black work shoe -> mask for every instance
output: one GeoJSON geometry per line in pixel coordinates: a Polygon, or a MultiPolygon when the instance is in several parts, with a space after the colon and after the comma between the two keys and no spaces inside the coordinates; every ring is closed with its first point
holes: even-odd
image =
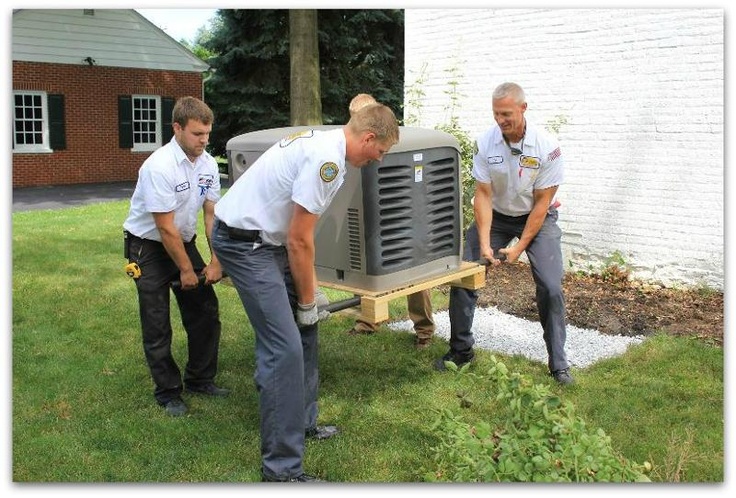
{"type": "Polygon", "coordinates": [[[473,361],[475,354],[471,349],[469,352],[461,354],[455,353],[451,351],[447,352],[442,358],[436,360],[434,364],[435,369],[439,371],[445,371],[446,367],[445,362],[451,362],[455,364],[459,368],[472,361],[473,361]]]}
{"type": "Polygon", "coordinates": [[[328,439],[336,435],[340,432],[339,428],[336,426],[328,425],[322,426],[318,425],[318,426],[305,430],[305,437],[308,439],[312,439],[321,440],[328,439]]]}
{"type": "Polygon", "coordinates": [[[190,393],[196,394],[200,394],[217,397],[225,397],[229,395],[230,391],[229,389],[221,388],[217,386],[213,383],[201,385],[186,385],[186,391],[190,393]]]}
{"type": "Polygon", "coordinates": [[[163,405],[167,414],[172,417],[176,417],[184,415],[188,410],[186,405],[181,398],[174,398],[169,401],[163,405]]]}
{"type": "Polygon", "coordinates": [[[323,480],[311,475],[304,473],[299,476],[290,478],[281,479],[273,477],[268,476],[262,472],[262,482],[324,482],[323,480]]]}
{"type": "Polygon", "coordinates": [[[564,369],[553,371],[550,375],[560,384],[565,385],[569,385],[574,384],[574,378],[570,374],[569,369],[564,369]]]}

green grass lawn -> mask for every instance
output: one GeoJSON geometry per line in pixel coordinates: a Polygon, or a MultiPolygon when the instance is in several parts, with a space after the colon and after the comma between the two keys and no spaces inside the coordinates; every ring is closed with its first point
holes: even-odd
{"type": "MultiPolygon", "coordinates": [[[[223,326],[218,383],[234,391],[227,399],[210,399],[184,395],[191,412],[174,420],[156,405],[142,349],[135,287],[123,270],[121,225],[127,213],[127,200],[53,211],[20,212],[12,214],[12,481],[53,483],[250,482],[260,480],[258,400],[253,381],[254,335],[234,288],[218,284],[223,326]]],[[[338,424],[344,432],[332,440],[308,443],[304,469],[328,480],[349,483],[418,482],[433,467],[432,450],[440,438],[430,427],[438,409],[448,407],[463,413],[463,418],[501,424],[492,387],[478,383],[469,387],[461,374],[433,371],[432,360],[446,352],[447,344],[439,338],[428,350],[414,351],[412,335],[382,328],[372,336],[348,336],[353,319],[336,314],[320,326],[321,422],[338,424]],[[474,401],[469,407],[460,407],[460,394],[474,401]]],[[[622,355],[574,372],[578,384],[570,388],[552,387],[564,400],[572,402],[589,427],[601,427],[624,458],[652,464],[651,480],[666,482],[724,482],[724,350],[689,339],[656,335],[622,355]]],[[[495,353],[510,369],[530,376],[538,383],[551,383],[544,364],[495,353]]],[[[174,350],[181,367],[186,359],[186,341],[176,316],[174,350]]],[[[392,318],[406,317],[405,298],[391,302],[392,318]]],[[[473,370],[488,368],[491,352],[479,351],[473,370]]],[[[437,310],[447,307],[447,296],[436,290],[432,298],[437,310]]]]}

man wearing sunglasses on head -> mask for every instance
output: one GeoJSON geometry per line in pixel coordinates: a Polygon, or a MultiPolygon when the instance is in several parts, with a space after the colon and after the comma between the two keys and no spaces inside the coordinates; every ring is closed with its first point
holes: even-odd
{"type": "MultiPolygon", "coordinates": [[[[561,231],[557,223],[558,215],[555,195],[563,180],[563,160],[557,139],[526,120],[524,115],[527,107],[524,91],[518,84],[506,82],[498,86],[492,94],[492,106],[495,125],[481,135],[476,141],[472,174],[476,181],[474,208],[475,221],[467,230],[463,260],[474,261],[484,258],[493,266],[516,262],[523,251],[527,253],[536,287],[536,300],[546,346],[550,373],[559,384],[574,384],[564,348],[566,339],[566,313],[562,282],[564,274],[561,250],[561,231]],[[506,247],[515,238],[519,239],[516,244],[506,247]]],[[[451,325],[450,350],[436,364],[437,369],[444,369],[444,361],[451,361],[460,366],[472,360],[474,340],[471,330],[477,298],[476,291],[452,286],[450,295],[449,310],[451,325]]]]}

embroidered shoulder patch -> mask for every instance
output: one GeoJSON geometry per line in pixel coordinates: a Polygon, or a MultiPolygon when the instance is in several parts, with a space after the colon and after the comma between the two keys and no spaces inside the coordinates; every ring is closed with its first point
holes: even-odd
{"type": "Polygon", "coordinates": [[[320,176],[323,181],[327,183],[331,182],[337,177],[338,171],[338,167],[335,163],[331,162],[325,162],[320,168],[320,176]]]}
{"type": "Polygon", "coordinates": [[[549,154],[547,159],[550,163],[556,159],[561,156],[561,151],[559,147],[558,147],[550,153],[549,154]]]}
{"type": "Polygon", "coordinates": [[[314,134],[314,130],[308,129],[302,131],[296,132],[280,140],[279,144],[281,148],[286,147],[295,141],[300,138],[311,138],[314,134]]]}

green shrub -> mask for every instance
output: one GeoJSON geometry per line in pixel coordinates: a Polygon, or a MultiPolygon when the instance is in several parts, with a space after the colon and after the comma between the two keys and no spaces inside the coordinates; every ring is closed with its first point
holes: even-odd
{"type": "MultiPolygon", "coordinates": [[[[468,425],[461,416],[448,409],[441,410],[432,428],[441,440],[440,444],[432,449],[436,468],[427,471],[424,478],[429,481],[474,482],[648,482],[647,472],[652,469],[648,461],[641,465],[628,461],[611,447],[611,440],[602,429],[590,430],[581,418],[575,416],[573,404],[563,401],[545,385],[532,383],[529,377],[516,373],[509,373],[505,365],[492,356],[492,366],[485,377],[467,371],[467,365],[458,371],[462,374],[472,376],[472,382],[490,382],[498,388],[497,400],[500,407],[508,412],[503,426],[495,428],[484,422],[468,425]]],[[[460,406],[471,406],[471,402],[466,400],[460,406]]],[[[450,370],[458,370],[448,363],[450,370]]]]}

